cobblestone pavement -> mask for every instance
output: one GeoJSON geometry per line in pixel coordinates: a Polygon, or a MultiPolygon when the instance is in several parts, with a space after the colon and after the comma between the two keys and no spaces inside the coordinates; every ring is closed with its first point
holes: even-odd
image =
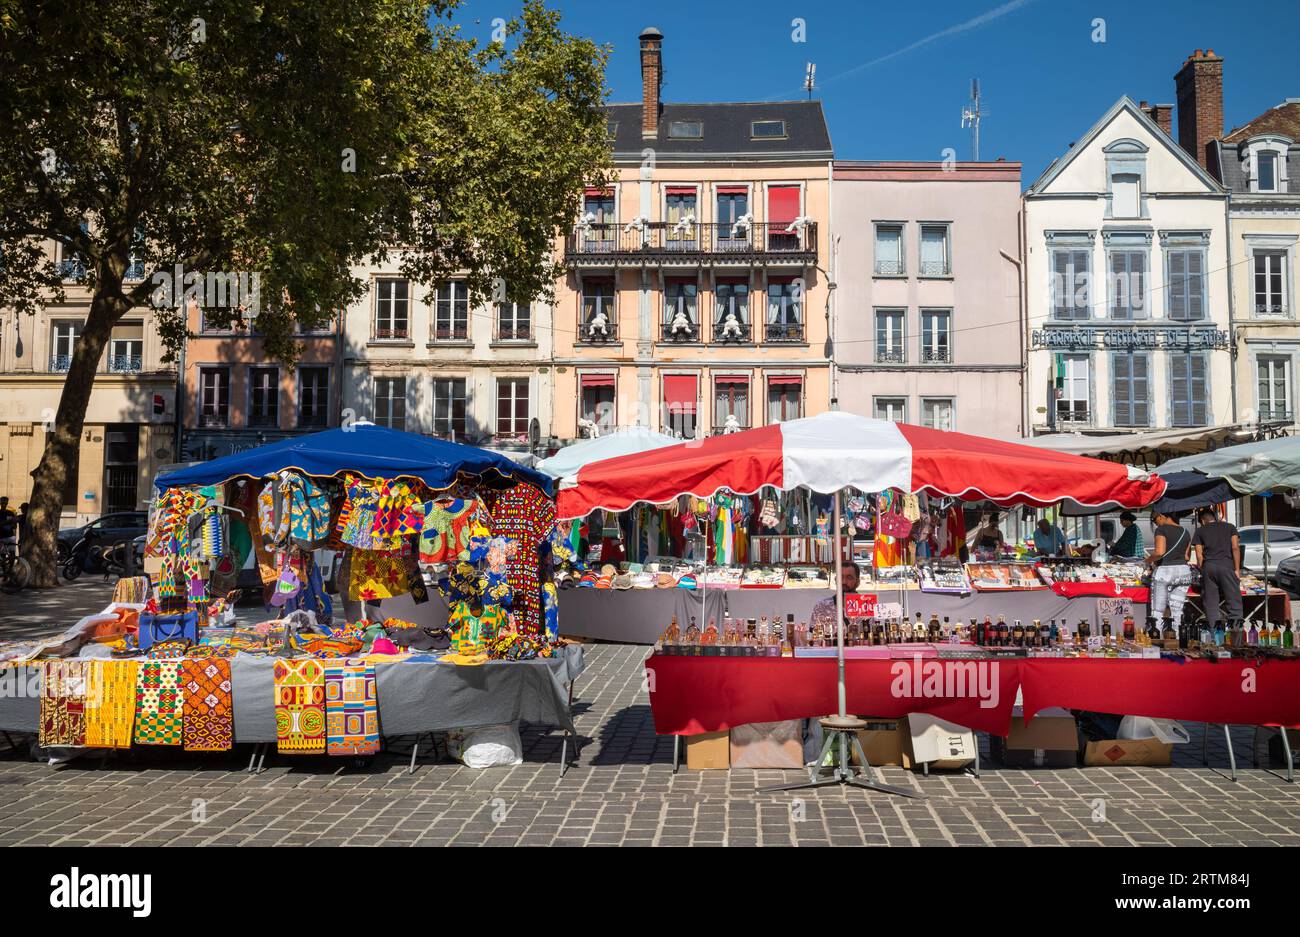
{"type": "Polygon", "coordinates": [[[1209,767],[1201,766],[1201,729],[1194,725],[1172,768],[1006,769],[985,761],[981,777],[937,772],[926,778],[898,768],[880,769],[884,782],[920,791],[926,799],[912,800],[854,790],[759,794],[756,788],[798,780],[796,771],[672,772],[672,739],[655,737],[639,667],[648,650],[640,646],[592,645],[575,694],[576,722],[584,743],[574,767],[559,777],[559,732],[525,726],[525,765],[480,772],[422,755],[414,775],[406,773],[410,744],[361,764],[334,759],[269,757],[263,774],[247,774],[248,747],[230,756],[197,756],[158,751],[135,751],[53,767],[28,760],[24,738],[14,752],[0,735],[0,844],[147,845],[789,845],[1175,845],[1300,844],[1300,791],[1273,770],[1252,767],[1252,729],[1233,729],[1239,781],[1231,782],[1221,728],[1210,731],[1209,767]]]}

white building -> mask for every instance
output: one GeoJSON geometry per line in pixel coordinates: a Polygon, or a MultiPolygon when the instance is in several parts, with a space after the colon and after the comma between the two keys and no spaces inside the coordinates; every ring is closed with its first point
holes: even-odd
{"type": "Polygon", "coordinates": [[[1025,194],[1025,268],[1028,324],[1027,424],[1033,434],[1068,431],[1108,433],[1217,425],[1236,421],[1230,334],[1229,245],[1227,235],[1226,191],[1134,102],[1125,96],[1044,172],[1025,194]]]}
{"type": "Polygon", "coordinates": [[[387,266],[353,271],[370,283],[365,294],[347,309],[344,333],[343,417],[474,444],[516,451],[527,450],[529,430],[535,419],[544,446],[551,423],[552,308],[544,302],[471,305],[465,281],[452,277],[430,289],[404,277],[394,261],[387,266]]]}

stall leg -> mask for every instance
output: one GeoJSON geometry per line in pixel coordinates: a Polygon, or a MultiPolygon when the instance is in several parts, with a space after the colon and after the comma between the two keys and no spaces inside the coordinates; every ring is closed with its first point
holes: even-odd
{"type": "Polygon", "coordinates": [[[416,761],[419,749],[419,735],[417,735],[413,743],[412,748],[410,761],[408,769],[408,775],[412,775],[415,773],[416,765],[416,761]]]}
{"type": "Polygon", "coordinates": [[[1230,725],[1224,724],[1223,729],[1230,762],[1230,774],[1231,778],[1235,783],[1237,780],[1237,773],[1235,755],[1230,734],[1230,725]]]}
{"type": "Polygon", "coordinates": [[[253,773],[258,752],[261,747],[261,743],[255,743],[250,754],[250,760],[247,769],[246,768],[247,773],[253,773]]]}
{"type": "Polygon", "coordinates": [[[673,735],[673,761],[672,772],[674,775],[678,773],[680,762],[680,753],[681,735],[673,735]]]}
{"type": "Polygon", "coordinates": [[[258,759],[257,766],[255,774],[260,775],[264,770],[264,765],[266,752],[269,747],[269,743],[264,743],[261,748],[261,752],[258,759]]]}
{"type": "Polygon", "coordinates": [[[1286,726],[1278,726],[1279,730],[1286,764],[1286,779],[1288,783],[1294,783],[1294,774],[1292,753],[1289,742],[1288,729],[1286,726]]]}

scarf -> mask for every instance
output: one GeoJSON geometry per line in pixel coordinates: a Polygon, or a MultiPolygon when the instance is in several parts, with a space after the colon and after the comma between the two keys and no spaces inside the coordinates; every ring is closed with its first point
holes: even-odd
{"type": "Polygon", "coordinates": [[[180,665],[180,683],[183,691],[182,722],[183,747],[185,751],[229,751],[233,743],[233,718],[231,668],[229,660],[212,657],[184,659],[180,665]]]}

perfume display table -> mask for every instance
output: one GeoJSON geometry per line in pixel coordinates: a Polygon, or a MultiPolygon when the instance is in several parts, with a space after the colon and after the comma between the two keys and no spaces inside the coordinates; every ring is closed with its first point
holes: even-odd
{"type": "MultiPolygon", "coordinates": [[[[1300,726],[1300,659],[1222,660],[1017,658],[997,660],[850,659],[845,663],[848,712],[885,718],[924,712],[979,731],[1007,736],[1018,689],[1022,694],[1026,718],[1051,706],[1219,724],[1300,726]]],[[[836,710],[836,659],[695,657],[655,654],[646,661],[655,731],[662,735],[691,735],[755,723],[823,716],[836,710]]]]}

